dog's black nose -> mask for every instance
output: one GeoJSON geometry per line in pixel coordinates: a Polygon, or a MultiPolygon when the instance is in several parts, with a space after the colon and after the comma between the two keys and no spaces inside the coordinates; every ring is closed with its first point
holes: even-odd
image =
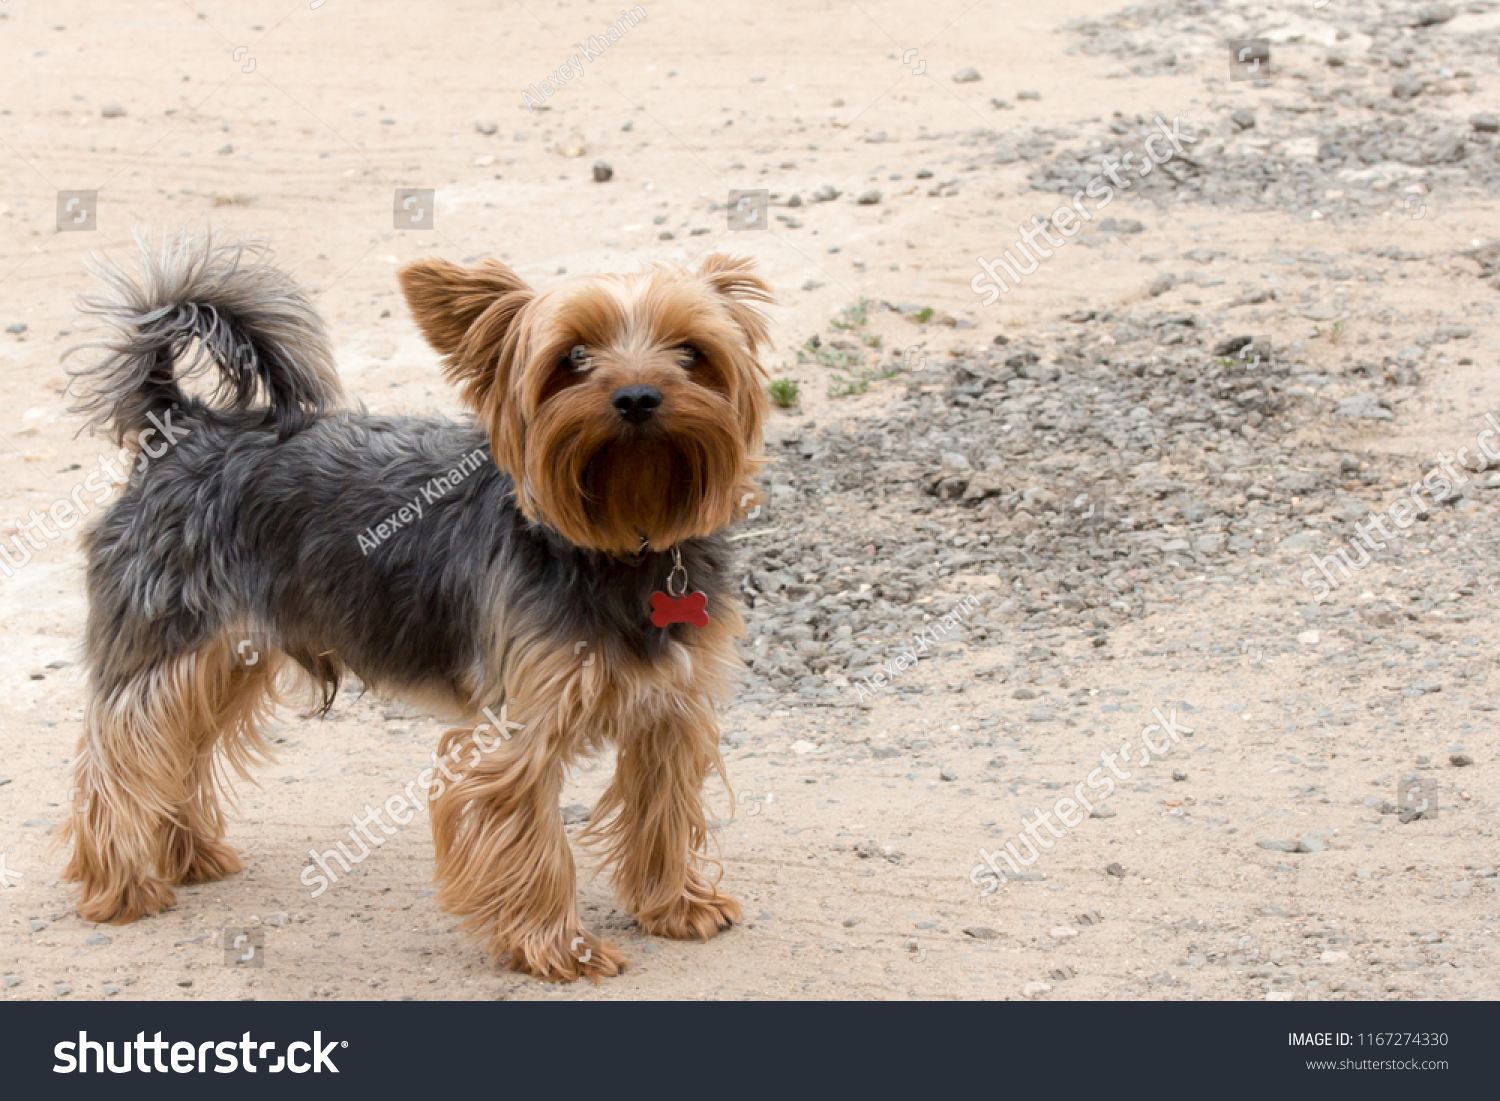
{"type": "Polygon", "coordinates": [[[622,418],[633,424],[641,424],[651,419],[662,401],[661,393],[653,387],[644,385],[634,385],[620,388],[613,394],[612,403],[622,418]]]}

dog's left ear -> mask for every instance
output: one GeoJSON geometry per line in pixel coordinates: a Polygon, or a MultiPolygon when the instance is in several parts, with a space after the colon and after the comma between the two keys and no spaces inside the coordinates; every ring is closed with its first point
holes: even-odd
{"type": "Polygon", "coordinates": [[[699,277],[724,298],[728,311],[746,335],[748,346],[753,354],[768,340],[767,319],[759,306],[774,301],[769,286],[756,274],[754,260],[715,253],[706,259],[699,271],[699,277]]]}
{"type": "Polygon", "coordinates": [[[413,316],[431,346],[445,357],[445,375],[462,389],[466,401],[478,412],[492,411],[504,373],[501,355],[516,315],[535,296],[531,288],[505,264],[492,259],[468,269],[433,257],[404,266],[397,275],[413,316]]]}
{"type": "MultiPolygon", "coordinates": [[[[706,258],[698,275],[721,297],[730,316],[744,333],[750,354],[748,370],[732,389],[732,395],[752,458],[751,469],[761,464],[762,426],[768,412],[768,398],[761,382],[766,373],[756,357],[759,347],[768,342],[767,318],[759,306],[773,301],[769,286],[756,274],[754,263],[751,259],[715,254],[706,258]]],[[[748,480],[735,491],[740,495],[742,516],[744,501],[749,498],[742,491],[755,492],[755,486],[748,480]]]]}

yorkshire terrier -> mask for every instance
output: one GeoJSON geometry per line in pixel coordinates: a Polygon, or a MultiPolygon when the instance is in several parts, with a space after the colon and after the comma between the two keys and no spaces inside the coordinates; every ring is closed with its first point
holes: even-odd
{"type": "Polygon", "coordinates": [[[259,727],[290,679],[311,684],[328,710],[346,671],[374,690],[428,705],[464,723],[443,736],[439,752],[460,764],[430,798],[439,902],[516,969],[555,981],[617,974],[625,956],[580,925],[573,860],[558,804],[566,770],[585,755],[614,745],[617,765],[585,835],[600,842],[622,903],[648,934],[705,940],[739,919],[739,904],[716,888],[721,870],[708,856],[702,790],[710,768],[723,774],[715,709],[740,664],[732,641],[742,630],[723,531],[752,501],[767,405],[757,350],[765,342],[768,289],[748,260],[712,255],[695,271],[660,265],[640,274],[587,276],[539,292],[495,259],[468,268],[429,258],[398,273],[413,316],[473,415],[469,420],[377,415],[345,405],[327,332],[305,293],[255,245],[216,245],[207,233],[184,232],[155,251],[145,244],[138,275],[101,262],[105,291],[81,307],[109,327],[94,364],[74,373],[79,409],[129,447],[168,423],[173,444],[133,467],[121,496],[85,535],[88,597],[86,726],[72,767],[78,794],[65,836],[72,853],[64,877],[82,884],[78,912],[89,921],[125,923],[172,905],[176,886],[220,879],[244,867],[228,844],[218,792],[268,750],[259,727]],[[235,639],[264,640],[252,664],[235,639]],[[207,375],[214,385],[195,395],[183,383],[207,375]],[[499,738],[482,717],[507,716],[499,738]]]}

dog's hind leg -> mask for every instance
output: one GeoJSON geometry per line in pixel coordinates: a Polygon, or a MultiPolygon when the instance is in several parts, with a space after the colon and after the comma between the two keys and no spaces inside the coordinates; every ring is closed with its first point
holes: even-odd
{"type": "Polygon", "coordinates": [[[194,702],[193,755],[180,795],[180,801],[160,856],[160,871],[167,883],[192,884],[219,880],[244,869],[239,856],[223,842],[226,825],[219,799],[220,788],[226,789],[229,770],[246,779],[254,758],[269,756],[259,727],[275,699],[274,680],[281,656],[275,653],[256,653],[252,665],[223,639],[198,651],[200,662],[192,685],[202,696],[194,702]]]}
{"type": "Polygon", "coordinates": [[[72,854],[63,876],[82,885],[78,912],[90,921],[124,923],[166,908],[175,900],[172,884],[196,882],[232,873],[240,868],[238,857],[222,843],[223,819],[215,791],[214,749],[221,736],[231,732],[235,739],[226,746],[231,763],[240,769],[258,744],[258,736],[245,729],[257,706],[250,697],[264,692],[269,674],[237,667],[225,641],[216,641],[95,687],[85,714],[85,731],[73,764],[74,786],[64,837],[72,843],[72,854]]]}

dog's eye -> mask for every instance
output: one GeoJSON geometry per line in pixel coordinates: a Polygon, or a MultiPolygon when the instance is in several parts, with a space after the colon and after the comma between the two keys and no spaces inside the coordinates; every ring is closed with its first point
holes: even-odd
{"type": "Polygon", "coordinates": [[[706,362],[706,357],[700,348],[692,344],[679,345],[675,350],[680,365],[689,370],[702,365],[706,362]]]}
{"type": "Polygon", "coordinates": [[[588,354],[586,346],[579,344],[572,348],[565,360],[565,364],[578,373],[591,368],[591,359],[588,354]]]}

